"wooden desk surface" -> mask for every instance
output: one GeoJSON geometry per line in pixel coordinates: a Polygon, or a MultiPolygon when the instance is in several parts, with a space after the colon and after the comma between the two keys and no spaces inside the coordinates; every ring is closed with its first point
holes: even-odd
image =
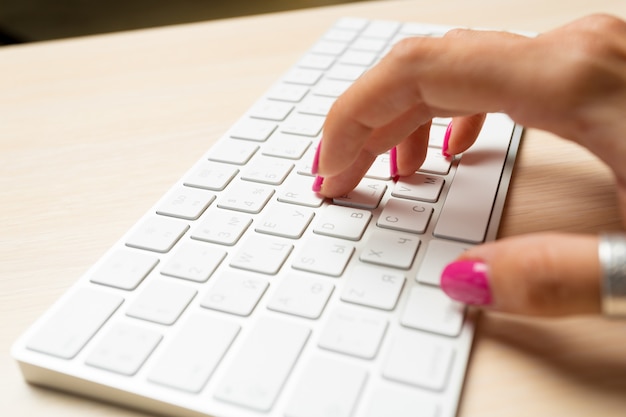
{"type": "MultiPolygon", "coordinates": [[[[592,12],[605,11],[626,18],[626,3],[622,0],[508,0],[427,0],[374,2],[69,40],[2,48],[0,52],[0,309],[0,416],[139,416],[143,414],[29,386],[24,382],[8,349],[19,334],[160,197],[213,142],[339,17],[347,15],[423,22],[542,31],[592,12]]],[[[623,416],[626,412],[626,325],[597,318],[578,318],[544,321],[515,319],[486,313],[480,320],[459,416],[623,416]]],[[[504,236],[549,229],[590,233],[621,228],[611,177],[607,170],[585,151],[564,140],[530,129],[524,139],[500,235],[504,236]]]]}

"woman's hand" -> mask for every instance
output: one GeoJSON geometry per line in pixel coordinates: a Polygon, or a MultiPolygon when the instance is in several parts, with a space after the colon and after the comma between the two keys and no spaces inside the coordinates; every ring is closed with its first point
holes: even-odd
{"type": "MultiPolygon", "coordinates": [[[[442,38],[413,38],[402,41],[375,67],[370,70],[338,99],[327,118],[316,166],[318,175],[324,178],[320,193],[329,197],[344,194],[356,186],[377,155],[395,147],[397,151],[397,174],[411,175],[424,161],[432,117],[454,117],[447,152],[455,155],[470,147],[480,131],[485,113],[501,111],[522,125],[546,130],[585,146],[605,162],[615,174],[622,215],[626,221],[626,106],[626,23],[614,17],[595,14],[534,38],[498,32],[454,30],[442,38]]],[[[449,266],[443,276],[442,287],[452,297],[468,302],[487,304],[499,310],[532,314],[586,313],[599,311],[599,285],[600,271],[597,255],[597,238],[581,236],[539,235],[506,239],[473,248],[463,255],[463,262],[449,266]],[[484,293],[482,297],[469,296],[473,290],[484,293]],[[480,272],[471,275],[472,265],[480,272]]]]}

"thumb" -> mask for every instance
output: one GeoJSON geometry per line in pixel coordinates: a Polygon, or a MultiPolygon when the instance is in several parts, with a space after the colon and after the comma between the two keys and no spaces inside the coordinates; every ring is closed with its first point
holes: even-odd
{"type": "Polygon", "coordinates": [[[441,288],[447,295],[456,300],[503,312],[540,316],[554,316],[570,314],[588,314],[601,312],[600,289],[601,270],[598,255],[598,238],[594,236],[559,234],[533,234],[508,238],[478,246],[468,250],[458,259],[443,270],[441,278],[441,288]]]}

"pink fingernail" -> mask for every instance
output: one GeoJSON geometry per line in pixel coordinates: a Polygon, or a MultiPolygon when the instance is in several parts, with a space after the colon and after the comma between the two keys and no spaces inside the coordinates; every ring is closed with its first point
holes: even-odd
{"type": "Polygon", "coordinates": [[[448,125],[446,131],[444,135],[442,147],[442,153],[445,157],[449,157],[452,156],[448,153],[449,139],[451,134],[452,128],[452,120],[448,125]]]}
{"type": "Polygon", "coordinates": [[[397,156],[397,149],[395,146],[391,148],[390,153],[390,176],[395,179],[398,175],[397,156]]]}
{"type": "Polygon", "coordinates": [[[313,175],[317,175],[319,167],[319,162],[321,147],[321,140],[318,144],[313,160],[311,168],[311,172],[313,175]]]}
{"type": "Polygon", "coordinates": [[[489,305],[492,301],[491,291],[489,286],[488,271],[488,267],[485,263],[477,261],[458,261],[447,265],[442,272],[440,285],[443,291],[449,296],[454,299],[468,304],[479,305],[489,305]]]}
{"type": "Polygon", "coordinates": [[[324,178],[320,176],[316,176],[312,186],[312,191],[317,192],[319,192],[321,189],[322,183],[323,185],[324,178]]]}

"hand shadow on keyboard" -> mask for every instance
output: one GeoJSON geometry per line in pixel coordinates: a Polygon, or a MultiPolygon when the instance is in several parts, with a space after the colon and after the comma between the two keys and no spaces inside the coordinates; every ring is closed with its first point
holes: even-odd
{"type": "MultiPolygon", "coordinates": [[[[606,320],[600,317],[581,317],[552,319],[520,318],[491,313],[481,314],[479,322],[475,343],[487,342],[489,346],[487,350],[493,353],[493,348],[500,352],[503,348],[517,356],[515,366],[524,366],[521,372],[537,376],[537,370],[532,368],[536,366],[549,369],[550,373],[561,374],[567,382],[587,390],[595,390],[614,397],[618,400],[624,401],[623,395],[626,390],[626,356],[623,348],[626,344],[626,335],[624,331],[623,322],[606,320]],[[610,335],[611,343],[606,343],[606,338],[610,335]]],[[[537,383],[537,378],[533,378],[533,384],[537,383]]],[[[521,377],[520,384],[525,380],[521,377]]]]}

